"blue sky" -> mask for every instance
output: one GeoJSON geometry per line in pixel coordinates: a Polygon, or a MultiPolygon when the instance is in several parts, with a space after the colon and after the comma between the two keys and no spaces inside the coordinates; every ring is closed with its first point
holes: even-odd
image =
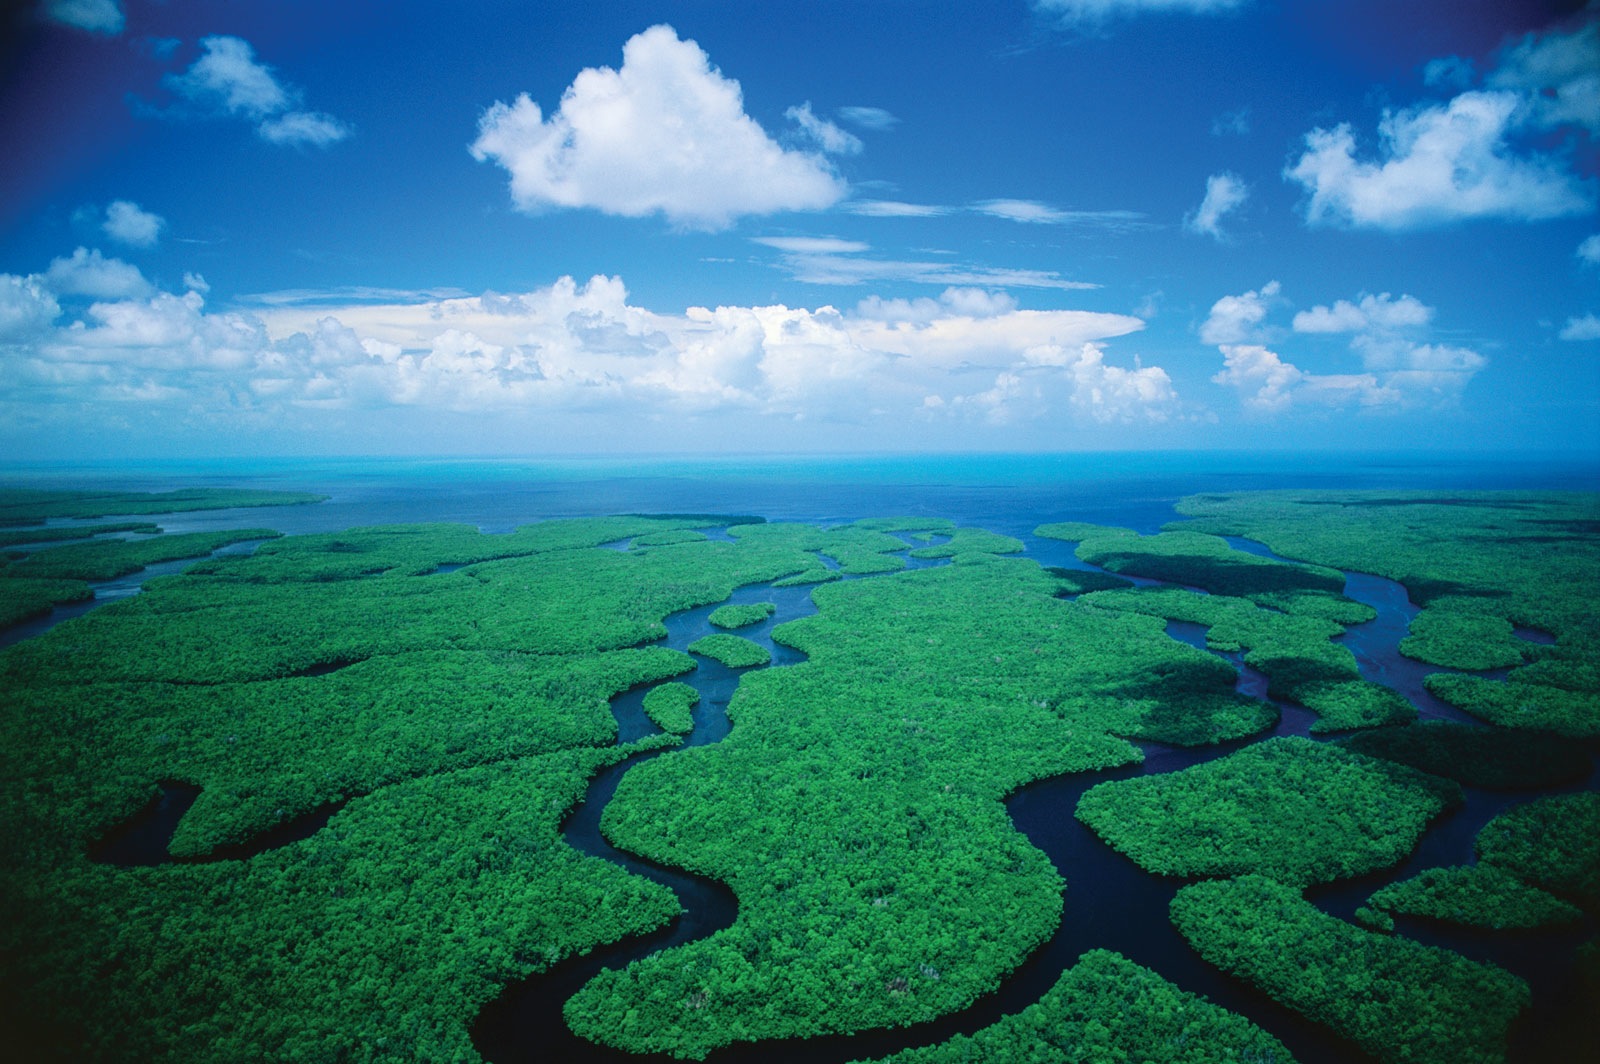
{"type": "Polygon", "coordinates": [[[1562,449],[1600,457],[1600,4],[1537,0],[1062,0],[614,3],[52,0],[6,7],[0,79],[0,450],[15,459],[262,454],[478,454],[1302,448],[1562,449]]]}

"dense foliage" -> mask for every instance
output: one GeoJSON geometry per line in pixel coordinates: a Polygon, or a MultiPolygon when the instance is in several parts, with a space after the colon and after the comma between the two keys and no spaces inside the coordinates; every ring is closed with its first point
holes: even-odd
{"type": "Polygon", "coordinates": [[[1288,563],[1237,550],[1221,538],[1182,530],[1141,537],[1126,530],[1071,523],[1039,526],[1034,534],[1080,543],[1075,553],[1084,561],[1115,573],[1124,573],[1202,589],[1215,594],[1245,599],[1286,612],[1324,617],[1347,624],[1368,621],[1375,615],[1370,607],[1343,598],[1344,574],[1326,567],[1288,563]]]}
{"type": "Polygon", "coordinates": [[[1529,729],[1551,732],[1570,737],[1590,739],[1600,737],[1600,689],[1572,689],[1535,682],[1522,674],[1534,667],[1514,671],[1504,682],[1457,674],[1436,673],[1426,677],[1425,684],[1430,693],[1476,717],[1503,728],[1529,729]]]}
{"type": "Polygon", "coordinates": [[[1471,866],[1428,868],[1413,878],[1383,887],[1372,894],[1367,906],[1376,911],[1422,917],[1493,929],[1530,928],[1580,920],[1583,912],[1495,865],[1485,863],[1471,866]]]}
{"type": "Polygon", "coordinates": [[[1600,794],[1591,791],[1574,794],[1551,796],[1515,807],[1491,820],[1477,836],[1476,851],[1480,861],[1504,868],[1526,881],[1580,904],[1591,912],[1600,913],[1600,794]]]}
{"type": "Polygon", "coordinates": [[[769,664],[772,655],[764,646],[742,637],[724,633],[715,633],[700,638],[689,644],[688,651],[715,659],[730,668],[745,668],[769,664]]]}
{"type": "Polygon", "coordinates": [[[1493,729],[1451,721],[1430,721],[1411,725],[1362,731],[1338,741],[1341,745],[1356,752],[1405,764],[1431,774],[1450,778],[1466,785],[1497,790],[1526,790],[1559,786],[1583,779],[1591,771],[1591,759],[1582,748],[1558,736],[1547,733],[1493,729]]]}
{"type": "Polygon", "coordinates": [[[0,532],[0,549],[23,545],[70,540],[89,539],[101,535],[128,533],[153,534],[159,533],[163,530],[156,524],[144,522],[125,522],[88,525],[64,525],[0,532]]]}
{"type": "Polygon", "coordinates": [[[391,1061],[478,1059],[466,1032],[476,1013],[508,982],[599,944],[661,926],[680,909],[670,892],[604,861],[580,855],[559,838],[557,827],[597,767],[661,742],[648,739],[637,747],[572,750],[435,775],[390,786],[352,801],[313,837],[247,860],[124,869],[91,863],[66,844],[1,873],[7,899],[27,897],[28,920],[6,920],[0,931],[8,985],[27,991],[3,1003],[10,1045],[53,1049],[64,1059],[157,1060],[203,1064],[224,1060],[391,1061]]]}
{"type": "Polygon", "coordinates": [[[1348,648],[1331,640],[1345,630],[1339,623],[1320,616],[1288,614],[1235,597],[1197,593],[1173,588],[1145,588],[1096,592],[1085,596],[1082,601],[1104,608],[1124,610],[1207,626],[1207,647],[1221,653],[1235,654],[1245,650],[1242,660],[1269,677],[1269,696],[1299,703],[1319,715],[1311,730],[1318,734],[1408,721],[1416,717],[1416,710],[1406,699],[1388,687],[1362,679],[1354,656],[1348,648]]]}
{"type": "Polygon", "coordinates": [[[94,591],[86,582],[74,580],[6,578],[0,570],[0,627],[14,624],[33,616],[48,613],[55,605],[94,599],[94,591]]]}
{"type": "Polygon", "coordinates": [[[1054,930],[1061,913],[1060,879],[1010,823],[1000,799],[1031,779],[1136,761],[1138,750],[1109,734],[1234,735],[1270,725],[1271,715],[1233,693],[1233,673],[1223,662],[1168,639],[1158,621],[1083,607],[1057,598],[1058,581],[1033,563],[962,554],[954,565],[820,587],[814,594],[819,614],[778,627],[774,637],[809,654],[807,662],[746,675],[728,709],[735,726],[726,741],[644,764],[624,778],[601,823],[612,842],[647,857],[726,881],[740,900],[737,921],[725,931],[600,975],[567,1004],[568,1023],[584,1036],[630,1049],[698,1056],[731,1041],[846,1031],[925,1019],[963,1007],[988,990],[1054,930]]]}
{"type": "Polygon", "coordinates": [[[1169,875],[1232,875],[1261,872],[1288,883],[1311,884],[1365,873],[1397,864],[1411,851],[1431,818],[1462,799],[1458,786],[1386,761],[1369,758],[1303,739],[1281,737],[1175,773],[1107,782],[1090,789],[1081,798],[1075,815],[1109,844],[1150,872],[1169,875]]]}
{"type": "Polygon", "coordinates": [[[39,524],[51,519],[175,513],[232,508],[295,505],[324,501],[328,496],[305,493],[246,489],[196,488],[162,493],[65,491],[12,488],[0,488],[0,527],[39,524]]]}
{"type": "Polygon", "coordinates": [[[656,686],[646,693],[642,702],[642,707],[648,718],[666,733],[678,735],[686,735],[693,730],[692,708],[701,700],[699,691],[686,683],[670,682],[656,686]]]}
{"type": "Polygon", "coordinates": [[[768,601],[744,604],[730,604],[719,607],[710,614],[708,619],[711,624],[722,628],[735,629],[760,623],[772,615],[776,605],[768,601]]]}
{"type": "Polygon", "coordinates": [[[1600,582],[1600,496],[1592,493],[1434,492],[1299,492],[1192,496],[1179,503],[1179,511],[1194,518],[1183,526],[1201,531],[1251,536],[1284,556],[1386,576],[1401,583],[1422,608],[1401,651],[1426,663],[1467,669],[1516,666],[1505,685],[1478,683],[1464,677],[1431,676],[1428,686],[1436,695],[1494,723],[1590,736],[1600,734],[1600,613],[1593,605],[1600,582]],[[1554,634],[1556,645],[1542,645],[1517,638],[1515,625],[1554,634]]]}
{"type": "Polygon", "coordinates": [[[0,579],[21,578],[94,581],[108,581],[156,563],[206,556],[227,545],[254,540],[268,540],[280,537],[280,532],[264,529],[240,529],[163,535],[132,540],[99,540],[43,549],[0,570],[0,579]]]}
{"type": "Polygon", "coordinates": [[[1274,999],[1334,1029],[1383,1061],[1422,1061],[1444,1064],[1504,1061],[1508,1028],[1531,998],[1527,984],[1504,970],[1401,937],[1371,932],[1328,915],[1303,898],[1295,888],[1258,874],[1235,879],[1203,882],[1180,888],[1171,905],[1171,919],[1186,939],[1209,962],[1252,983],[1274,999]]]}
{"type": "Polygon", "coordinates": [[[1242,1060],[1260,1064],[1287,1064],[1293,1059],[1281,1043],[1245,1019],[1181,989],[1112,951],[1088,950],[1038,1002],[970,1036],[958,1036],[938,1045],[905,1051],[884,1059],[884,1064],[976,1064],[989,1061],[1027,1062],[1031,1064],[1097,1064],[1114,1061],[1136,1061],[1142,1064],[1236,1064],[1242,1060]]]}

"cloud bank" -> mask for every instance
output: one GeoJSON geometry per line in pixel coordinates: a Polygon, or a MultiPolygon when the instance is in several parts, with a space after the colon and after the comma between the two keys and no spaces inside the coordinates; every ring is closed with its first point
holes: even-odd
{"type": "Polygon", "coordinates": [[[66,411],[99,417],[108,411],[189,413],[227,423],[280,420],[289,411],[376,411],[402,409],[535,418],[590,413],[617,417],[632,425],[671,418],[740,413],[802,421],[859,424],[1152,423],[1183,415],[1166,370],[1114,357],[1105,342],[1143,328],[1138,317],[1087,311],[1022,309],[1006,292],[951,286],[935,299],[863,299],[856,307],[716,306],[662,314],[634,306],[620,278],[597,276],[581,284],[568,277],[536,291],[402,302],[343,303],[287,297],[250,311],[208,308],[203,280],[193,276],[184,292],[159,291],[130,264],[81,248],[37,275],[0,275],[0,354],[10,369],[0,389],[0,409],[17,412],[66,411]]]}
{"type": "Polygon", "coordinates": [[[1270,311],[1281,302],[1281,286],[1274,281],[1258,290],[1219,299],[1200,331],[1202,341],[1216,344],[1223,356],[1223,369],[1212,377],[1213,382],[1236,389],[1245,409],[1264,415],[1278,414],[1295,407],[1358,408],[1399,411],[1454,405],[1472,378],[1488,363],[1484,356],[1467,348],[1426,342],[1435,311],[1411,295],[1367,294],[1298,312],[1291,321],[1295,336],[1348,335],[1346,361],[1353,355],[1362,372],[1314,373],[1286,360],[1270,347],[1284,336],[1265,323],[1270,311]]]}
{"type": "Polygon", "coordinates": [[[587,68],[578,74],[549,118],[525,93],[509,104],[497,102],[485,111],[470,150],[475,159],[494,162],[510,173],[512,201],[517,208],[531,213],[553,208],[590,208],[631,218],[660,213],[677,227],[710,230],[724,229],[740,216],[829,208],[849,191],[822,152],[856,150],[858,139],[811,113],[808,104],[789,112],[819,151],[785,149],[744,111],[740,85],[717,70],[696,42],[680,40],[672,26],[657,25],[631,38],[624,46],[621,68],[587,68]]]}

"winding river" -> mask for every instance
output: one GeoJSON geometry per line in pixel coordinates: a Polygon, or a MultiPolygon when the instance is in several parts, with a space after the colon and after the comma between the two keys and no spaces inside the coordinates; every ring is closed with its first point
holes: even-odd
{"type": "MultiPolygon", "coordinates": [[[[731,1046],[710,1055],[711,1062],[842,1061],[871,1058],[978,1030],[1035,1002],[1088,948],[1112,949],[1183,987],[1245,1016],[1278,1037],[1305,1064],[1368,1060],[1358,1048],[1205,963],[1187,946],[1166,917],[1172,895],[1189,880],[1148,875],[1077,822],[1072,813],[1084,789],[1107,780],[1176,771],[1229,753],[1264,737],[1194,750],[1143,741],[1144,763],[1103,772],[1056,777],[1024,787],[1005,801],[1015,825],[1049,857],[1067,881],[1065,916],[1057,932],[996,991],[960,1013],[910,1028],[800,1041],[731,1046]]],[[[585,1042],[569,1032],[560,1014],[565,1000],[599,971],[724,929],[736,919],[737,901],[723,884],[648,861],[612,847],[599,832],[600,817],[626,771],[662,750],[601,770],[560,829],[570,845],[673,889],[684,913],[661,930],[579,955],[515,985],[483,1009],[472,1029],[473,1042],[491,1064],[531,1061],[636,1061],[642,1058],[585,1042]]],[[[1576,1014],[1569,947],[1594,930],[1592,918],[1575,930],[1490,933],[1401,918],[1403,934],[1505,967],[1531,983],[1535,1003],[1513,1033],[1512,1060],[1542,1061],[1576,1014]]],[[[1351,628],[1338,639],[1351,649],[1365,678],[1389,685],[1414,702],[1422,718],[1475,721],[1427,693],[1421,678],[1439,669],[1400,656],[1397,645],[1417,611],[1399,584],[1370,574],[1347,573],[1346,595],[1376,608],[1377,619],[1351,628]]],[[[1328,912],[1347,919],[1374,889],[1432,866],[1471,863],[1473,837],[1493,815],[1537,795],[1496,793],[1466,787],[1467,802],[1433,822],[1414,854],[1395,870],[1312,889],[1308,896],[1328,912]]],[[[152,864],[165,860],[165,845],[197,791],[168,783],[151,806],[106,840],[95,858],[119,864],[152,864]]],[[[714,744],[730,732],[726,709],[743,673],[697,655],[697,671],[684,678],[702,694],[686,746],[714,744]]],[[[802,654],[771,639],[774,626],[815,612],[809,589],[754,586],[737,590],[731,602],[775,602],[772,618],[737,633],[767,646],[778,669],[804,659],[802,654]]],[[[311,834],[338,808],[331,805],[208,860],[242,858],[311,834]]],[[[655,733],[641,706],[648,684],[612,699],[621,743],[655,733]]],[[[709,605],[670,616],[662,645],[681,650],[711,629],[709,605]]],[[[1029,556],[1044,563],[1085,568],[1066,543],[1029,538],[1029,556]]],[[[1281,717],[1272,735],[1307,735],[1314,716],[1299,706],[1278,704],[1281,717]]],[[[1240,692],[1264,698],[1267,679],[1233,655],[1222,655],[1238,669],[1240,692]]],[[[1205,650],[1203,627],[1173,622],[1168,635],[1205,650]]],[[[1229,538],[1236,548],[1276,558],[1258,542],[1229,538]]],[[[1600,771],[1586,780],[1563,791],[1600,789],[1600,771]]],[[[1539,633],[1518,632],[1532,641],[1545,641],[1539,633]]]]}

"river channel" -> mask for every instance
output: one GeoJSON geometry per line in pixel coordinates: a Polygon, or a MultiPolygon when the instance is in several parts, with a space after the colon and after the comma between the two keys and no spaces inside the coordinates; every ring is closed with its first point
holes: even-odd
{"type": "MultiPolygon", "coordinates": [[[[1281,1040],[1305,1064],[1368,1060],[1358,1048],[1208,965],[1182,940],[1166,916],[1175,890],[1193,880],[1148,875],[1081,825],[1072,814],[1084,790],[1106,780],[1176,771],[1232,752],[1259,738],[1195,749],[1142,741],[1143,763],[1109,771],[1057,777],[1025,786],[1005,801],[1015,824],[1053,863],[1067,881],[1064,918],[1056,933],[996,991],[960,1013],[914,1027],[827,1038],[730,1046],[709,1056],[711,1062],[838,1061],[866,1059],[976,1031],[1035,1002],[1086,949],[1110,949],[1255,1022],[1281,1040]]],[[[737,900],[723,884],[648,861],[610,846],[598,829],[602,814],[623,776],[642,760],[672,753],[658,750],[600,771],[560,830],[571,846],[673,889],[683,914],[656,932],[594,950],[509,987],[483,1010],[472,1029],[474,1044],[491,1064],[533,1061],[617,1061],[642,1059],[584,1041],[569,1032],[560,1014],[565,1001],[598,972],[729,927],[737,915],[737,900]]],[[[1512,1061],[1549,1060],[1578,1018],[1570,958],[1572,945],[1594,931],[1593,920],[1557,931],[1487,933],[1401,918],[1401,933],[1500,965],[1529,981],[1535,1002],[1513,1033],[1512,1061]]],[[[1417,611],[1399,584],[1370,574],[1348,573],[1346,594],[1375,608],[1378,617],[1338,638],[1353,651],[1364,677],[1393,687],[1417,705],[1421,718],[1477,722],[1427,693],[1421,678],[1439,669],[1400,656],[1397,645],[1417,611]]],[[[1374,889],[1432,866],[1471,863],[1473,837],[1490,818],[1536,793],[1505,794],[1466,788],[1466,804],[1437,818],[1407,862],[1383,873],[1312,889],[1308,896],[1329,913],[1348,919],[1374,889]]],[[[108,838],[95,857],[116,864],[159,864],[175,826],[198,792],[172,783],[146,810],[108,838]]],[[[688,746],[714,744],[730,732],[726,709],[743,673],[696,654],[697,670],[681,679],[700,690],[688,746]]],[[[804,655],[771,639],[773,627],[815,612],[809,588],[739,588],[730,601],[775,603],[773,617],[737,633],[770,649],[774,669],[802,661],[804,655]]],[[[332,805],[210,860],[243,858],[311,834],[338,808],[332,805]]],[[[656,732],[641,708],[648,684],[611,700],[621,743],[656,732]]],[[[711,631],[710,605],[669,616],[661,644],[679,650],[711,631]]],[[[1029,555],[1044,564],[1089,568],[1071,555],[1071,544],[1028,537],[1029,555]]],[[[1277,704],[1281,718],[1271,734],[1306,736],[1315,716],[1293,704],[1277,704]]],[[[1224,655],[1238,671],[1240,692],[1265,698],[1266,678],[1233,655],[1224,655]]],[[[1168,635],[1205,650],[1204,628],[1173,622],[1168,635]]],[[[149,571],[109,589],[111,598],[133,593],[149,571]]],[[[1235,548],[1273,557],[1260,543],[1232,538],[1235,548]]],[[[1600,773],[1591,775],[1567,791],[1600,789],[1600,773]]],[[[1541,633],[1518,632],[1531,641],[1545,641],[1541,633]]],[[[84,611],[76,607],[50,623],[84,611]]]]}

